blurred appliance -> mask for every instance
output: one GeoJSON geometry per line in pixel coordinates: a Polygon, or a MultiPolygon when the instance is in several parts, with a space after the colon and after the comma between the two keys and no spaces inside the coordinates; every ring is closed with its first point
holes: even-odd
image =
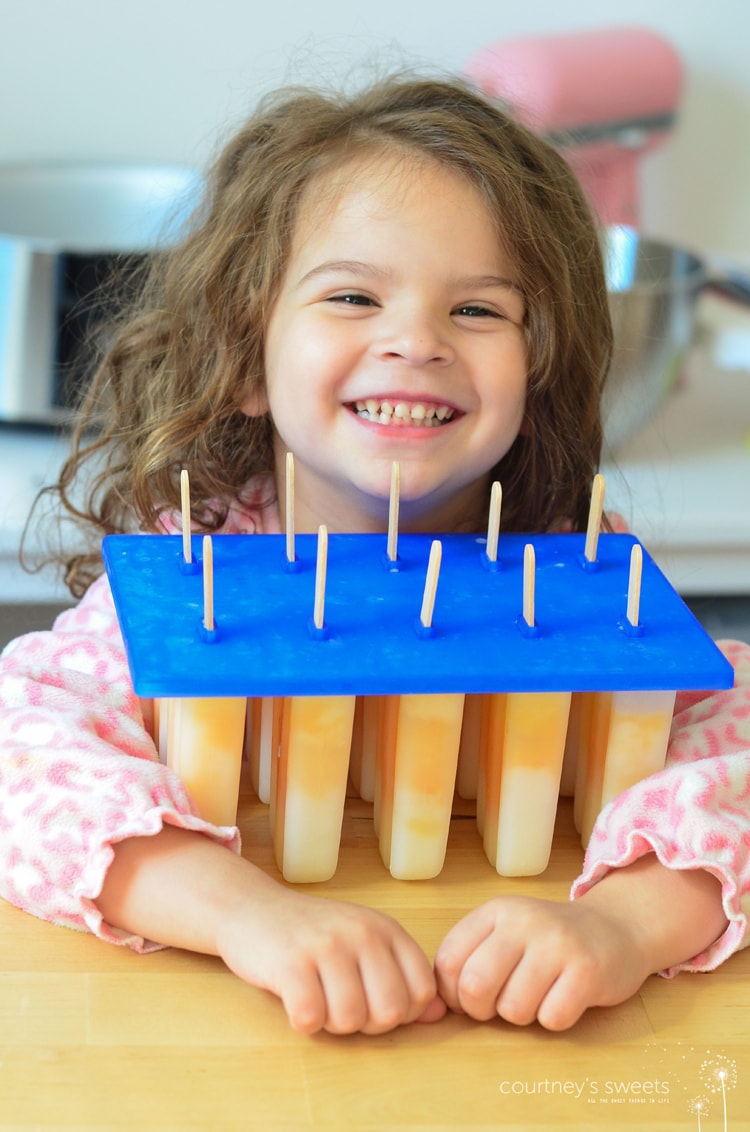
{"type": "Polygon", "coordinates": [[[639,161],[667,140],[674,126],[682,84],[682,65],[672,46],[651,30],[634,27],[613,27],[594,30],[499,41],[482,50],[465,64],[465,75],[484,95],[507,106],[520,120],[552,143],[564,156],[577,175],[600,221],[616,347],[602,402],[605,452],[615,451],[650,419],[677,379],[692,338],[694,304],[700,290],[710,282],[704,263],[688,252],[643,237],[640,231],[639,161]]]}
{"type": "Polygon", "coordinates": [[[127,165],[44,165],[0,167],[0,421],[54,425],[65,419],[76,400],[83,363],[119,299],[127,293],[128,281],[158,243],[170,243],[197,197],[198,177],[191,171],[180,167],[127,165]]]}
{"type": "Polygon", "coordinates": [[[552,142],[565,156],[582,183],[603,225],[619,224],[640,227],[638,164],[642,157],[662,144],[674,126],[683,80],[681,61],[672,46],[654,31],[637,27],[611,27],[589,31],[502,40],[479,51],[463,68],[465,76],[488,97],[507,103],[521,120],[552,142]]]}

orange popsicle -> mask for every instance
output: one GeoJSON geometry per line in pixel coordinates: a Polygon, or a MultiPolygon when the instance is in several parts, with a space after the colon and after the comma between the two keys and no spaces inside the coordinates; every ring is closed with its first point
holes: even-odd
{"type": "Polygon", "coordinates": [[[512,693],[491,696],[487,730],[487,752],[482,764],[485,781],[482,795],[484,812],[483,837],[486,856],[502,876],[527,876],[540,874],[547,867],[553,835],[570,703],[570,693],[536,693],[512,693]]]}
{"type": "Polygon", "coordinates": [[[575,803],[578,819],[577,823],[584,848],[588,843],[597,817],[606,804],[627,788],[656,772],[664,766],[675,701],[675,691],[629,691],[587,693],[582,721],[575,803]]]}
{"type": "Polygon", "coordinates": [[[180,776],[203,818],[218,825],[234,825],[236,820],[240,775],[245,728],[246,698],[216,697],[212,698],[173,698],[169,700],[169,714],[167,762],[180,776]]]}
{"type": "Polygon", "coordinates": [[[353,696],[284,697],[279,755],[273,766],[271,813],[276,861],[285,879],[291,882],[307,883],[328,880],[334,873],[337,866],[351,744],[355,700],[353,696]]]}
{"type": "Polygon", "coordinates": [[[388,758],[381,777],[380,826],[379,836],[381,857],[395,879],[426,879],[436,876],[443,868],[454,793],[464,698],[462,694],[413,694],[390,698],[396,717],[392,733],[392,759],[388,758]]]}

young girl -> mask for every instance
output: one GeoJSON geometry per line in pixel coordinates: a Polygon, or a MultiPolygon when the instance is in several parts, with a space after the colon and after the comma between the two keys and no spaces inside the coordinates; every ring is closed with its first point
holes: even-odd
{"type": "MultiPolygon", "coordinates": [[[[194,512],[201,530],[268,533],[283,529],[283,457],[294,452],[298,530],[385,531],[392,461],[401,464],[401,527],[424,532],[484,531],[491,480],[504,484],[504,527],[525,532],[584,528],[600,447],[599,396],[610,355],[611,333],[596,229],[576,182],[554,150],[459,83],[394,78],[346,100],[299,91],[268,101],[225,148],[210,176],[204,207],[180,245],[156,259],[139,306],[119,328],[97,373],[59,488],[63,501],[94,532],[173,529],[182,467],[190,468],[194,512]],[[73,506],[71,493],[80,480],[88,486],[86,501],[73,506]]],[[[238,831],[204,822],[176,776],[159,761],[128,672],[107,580],[94,580],[95,556],[80,554],[68,561],[70,588],[84,599],[46,634],[32,634],[8,646],[0,673],[0,881],[5,898],[37,915],[140,951],[172,945],[220,956],[238,976],[279,996],[296,1030],[380,1033],[412,1020],[437,1021],[449,1009],[563,1030],[589,1006],[619,1003],[655,971],[707,970],[744,945],[750,876],[748,648],[727,646],[746,687],[712,696],[680,697],[667,770],[619,798],[601,815],[570,905],[499,896],[453,927],[432,964],[398,923],[368,908],[314,898],[275,882],[239,853],[238,831]]]]}

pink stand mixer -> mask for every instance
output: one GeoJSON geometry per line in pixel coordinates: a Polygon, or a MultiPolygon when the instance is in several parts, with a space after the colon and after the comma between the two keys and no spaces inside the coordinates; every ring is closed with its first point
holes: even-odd
{"type": "Polygon", "coordinates": [[[640,227],[637,169],[639,160],[666,140],[674,124],[683,80],[681,61],[671,45],[652,30],[630,27],[504,40],[487,46],[467,62],[463,73],[486,95],[509,104],[521,120],[551,141],[565,155],[584,187],[602,223],[640,227]]]}
{"type": "Polygon", "coordinates": [[[638,162],[667,139],[675,123],[683,76],[681,62],[671,45],[653,31],[635,27],[612,27],[588,31],[504,40],[491,44],[469,60],[464,69],[465,77],[490,99],[503,103],[523,122],[550,141],[561,152],[578,177],[601,224],[616,348],[603,399],[605,454],[616,450],[648,421],[676,384],[693,337],[694,301],[709,281],[704,263],[689,252],[642,237],[638,183],[638,162]]]}

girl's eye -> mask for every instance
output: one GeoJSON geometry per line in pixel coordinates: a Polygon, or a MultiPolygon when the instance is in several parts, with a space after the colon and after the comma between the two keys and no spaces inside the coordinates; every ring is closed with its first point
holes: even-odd
{"type": "Polygon", "coordinates": [[[468,304],[458,308],[455,312],[458,316],[474,318],[478,317],[499,318],[503,317],[498,311],[476,304],[468,304]]]}
{"type": "Polygon", "coordinates": [[[359,306],[367,306],[374,305],[373,300],[367,296],[359,293],[352,292],[334,295],[329,297],[327,301],[331,303],[340,303],[344,305],[359,306]]]}

